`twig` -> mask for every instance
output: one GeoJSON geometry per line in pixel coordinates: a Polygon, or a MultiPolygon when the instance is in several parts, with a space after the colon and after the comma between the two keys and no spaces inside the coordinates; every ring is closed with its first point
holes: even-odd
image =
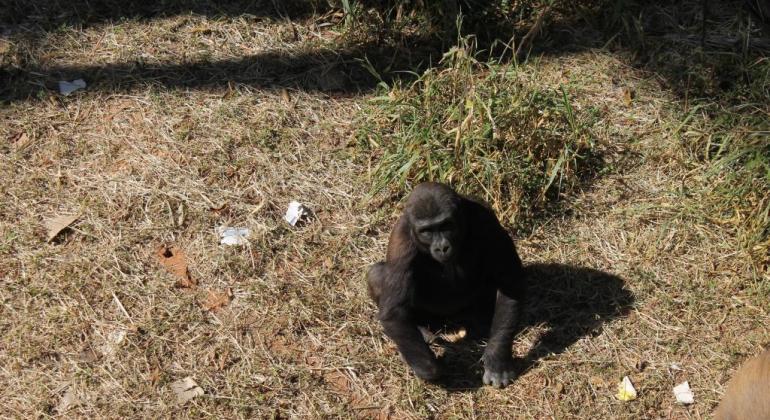
{"type": "Polygon", "coordinates": [[[133,325],[134,323],[131,317],[121,302],[115,294],[116,293],[112,292],[112,296],[116,304],[120,310],[126,317],[131,323],[133,325]]]}

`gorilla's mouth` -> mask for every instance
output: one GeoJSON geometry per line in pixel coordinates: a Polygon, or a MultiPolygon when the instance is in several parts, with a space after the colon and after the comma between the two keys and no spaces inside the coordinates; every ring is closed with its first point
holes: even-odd
{"type": "Polygon", "coordinates": [[[452,260],[453,254],[452,252],[446,253],[431,251],[431,256],[432,256],[434,260],[443,264],[448,262],[452,260]]]}

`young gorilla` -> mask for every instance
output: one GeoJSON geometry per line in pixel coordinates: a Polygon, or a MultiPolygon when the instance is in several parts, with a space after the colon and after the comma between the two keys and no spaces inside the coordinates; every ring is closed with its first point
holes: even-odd
{"type": "Polygon", "coordinates": [[[513,242],[490,209],[478,202],[459,195],[448,186],[436,183],[422,183],[416,187],[407,199],[405,209],[391,233],[385,261],[372,265],[367,274],[369,294],[379,308],[379,319],[387,336],[395,342],[402,356],[418,377],[430,381],[436,381],[441,374],[438,362],[421,334],[420,328],[432,329],[446,325],[464,325],[471,336],[488,336],[488,343],[483,356],[484,368],[483,383],[503,388],[514,380],[512,345],[525,286],[522,266],[513,242]]]}
{"type": "Polygon", "coordinates": [[[770,419],[770,349],[746,362],[734,375],[727,385],[727,390],[715,414],[715,420],[770,419]]]}

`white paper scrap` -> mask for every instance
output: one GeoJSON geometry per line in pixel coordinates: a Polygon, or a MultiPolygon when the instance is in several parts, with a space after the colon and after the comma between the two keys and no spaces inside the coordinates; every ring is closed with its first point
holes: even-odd
{"type": "Polygon", "coordinates": [[[250,234],[250,229],[246,228],[230,227],[224,226],[220,226],[216,229],[220,239],[220,244],[233,246],[238,245],[244,245],[248,243],[247,239],[250,234]]]}
{"type": "Polygon", "coordinates": [[[76,91],[82,89],[86,88],[86,82],[81,79],[77,79],[70,82],[66,81],[59,81],[59,90],[62,95],[67,96],[76,91]]]}
{"type": "Polygon", "coordinates": [[[687,405],[694,403],[694,396],[688,382],[686,381],[676,386],[673,389],[677,402],[687,405]]]}
{"type": "Polygon", "coordinates": [[[300,203],[296,201],[292,201],[289,206],[285,215],[284,218],[291,226],[295,226],[303,217],[309,214],[308,209],[300,203]]]}

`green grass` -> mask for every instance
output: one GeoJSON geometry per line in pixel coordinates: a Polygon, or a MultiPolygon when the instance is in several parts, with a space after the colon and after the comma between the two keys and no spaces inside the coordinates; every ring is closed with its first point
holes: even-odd
{"type": "Polygon", "coordinates": [[[430,180],[448,182],[464,192],[474,194],[487,200],[507,223],[521,224],[532,218],[535,211],[558,199],[560,194],[573,190],[587,174],[595,172],[600,163],[591,130],[595,118],[591,112],[577,112],[572,105],[568,86],[550,90],[531,82],[538,65],[522,66],[479,61],[474,56],[472,39],[465,39],[462,43],[445,54],[439,66],[430,70],[406,87],[396,85],[388,92],[371,100],[358,138],[378,158],[371,176],[373,193],[385,190],[402,193],[418,182],[430,180]]]}
{"type": "Polygon", "coordinates": [[[750,82],[739,86],[725,95],[720,102],[703,102],[693,109],[683,125],[685,132],[685,144],[694,160],[702,162],[701,170],[702,187],[698,195],[703,210],[713,220],[736,229],[740,244],[749,251],[760,271],[766,271],[770,262],[770,117],[768,113],[767,98],[770,93],[770,62],[764,60],[752,65],[750,82]]]}

